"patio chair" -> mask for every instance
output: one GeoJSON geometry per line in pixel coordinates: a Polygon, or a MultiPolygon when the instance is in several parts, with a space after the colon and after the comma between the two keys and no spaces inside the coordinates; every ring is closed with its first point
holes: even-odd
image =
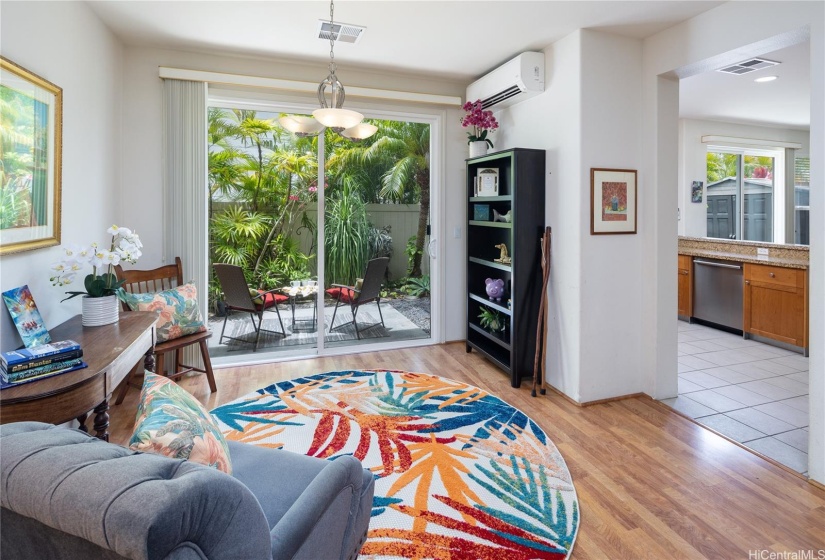
{"type": "Polygon", "coordinates": [[[239,311],[249,313],[256,334],[253,351],[257,351],[260,338],[261,331],[267,332],[285,337],[286,336],[278,305],[288,300],[287,296],[276,293],[279,289],[275,289],[267,291],[258,291],[258,296],[253,296],[244,276],[243,269],[237,265],[215,263],[213,266],[223,292],[225,305],[227,312],[225,316],[219,343],[223,343],[224,338],[241,342],[251,343],[251,341],[235,337],[224,335],[229,311],[239,311]],[[282,332],[273,331],[262,328],[263,315],[264,311],[271,311],[274,307],[282,332]],[[257,316],[258,322],[254,321],[257,316]]]}
{"type": "MultiPolygon", "coordinates": [[[[169,378],[175,380],[192,371],[198,371],[206,374],[211,393],[217,390],[206,341],[213,335],[209,330],[184,336],[155,344],[146,360],[146,366],[160,375],[166,375],[164,368],[164,357],[167,352],[175,351],[173,374],[168,374],[169,378]],[[184,348],[198,343],[204,365],[204,369],[194,366],[186,365],[181,362],[184,348]]],[[[175,263],[150,270],[125,270],[119,265],[114,267],[116,278],[124,281],[123,290],[133,293],[147,293],[163,291],[184,284],[181,259],[176,256],[175,263]]],[[[123,384],[115,404],[121,404],[130,385],[140,389],[142,385],[133,383],[134,369],[123,384]]],[[[122,305],[125,312],[131,310],[124,301],[122,305]]]]}
{"type": "Polygon", "coordinates": [[[384,327],[383,316],[380,307],[380,291],[389,261],[389,257],[381,257],[369,261],[360,289],[354,286],[347,286],[333,283],[331,289],[325,290],[327,294],[336,299],[336,304],[330,326],[330,331],[352,323],[356,331],[357,339],[361,339],[360,330],[379,325],[379,323],[361,325],[360,329],[356,319],[357,313],[361,305],[375,301],[379,311],[380,323],[384,327]],[[335,327],[335,318],[338,307],[342,304],[349,304],[352,312],[352,320],[335,327]]]}

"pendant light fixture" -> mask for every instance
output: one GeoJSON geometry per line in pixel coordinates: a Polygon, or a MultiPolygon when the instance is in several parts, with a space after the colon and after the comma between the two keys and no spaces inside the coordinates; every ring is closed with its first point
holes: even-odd
{"type": "Polygon", "coordinates": [[[334,43],[338,36],[334,22],[334,0],[330,1],[330,51],[329,74],[318,86],[317,93],[320,108],[313,111],[312,117],[289,115],[281,117],[279,121],[282,126],[299,137],[316,136],[326,127],[331,129],[342,136],[357,141],[370,137],[377,131],[377,127],[367,123],[361,123],[364,117],[361,113],[343,108],[345,97],[345,89],[337,77],[334,53],[334,43]]]}

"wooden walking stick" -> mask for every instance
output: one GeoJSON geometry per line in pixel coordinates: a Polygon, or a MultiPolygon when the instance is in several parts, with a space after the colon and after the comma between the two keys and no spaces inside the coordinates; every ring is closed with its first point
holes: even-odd
{"type": "MultiPolygon", "coordinates": [[[[547,288],[549,279],[550,265],[550,248],[551,228],[546,226],[541,242],[542,259],[541,263],[543,280],[542,285],[539,312],[539,316],[537,321],[536,348],[534,363],[533,383],[532,387],[531,396],[535,397],[539,374],[539,368],[541,368],[541,377],[544,382],[545,367],[546,347],[545,341],[547,328],[547,288]]],[[[542,387],[541,394],[545,394],[546,390],[542,387]]]]}

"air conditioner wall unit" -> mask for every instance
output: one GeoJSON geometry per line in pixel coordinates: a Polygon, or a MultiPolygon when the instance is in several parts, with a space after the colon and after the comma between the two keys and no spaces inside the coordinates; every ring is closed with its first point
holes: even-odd
{"type": "Polygon", "coordinates": [[[473,101],[480,99],[485,109],[492,107],[501,108],[509,106],[544,92],[544,76],[545,72],[544,53],[540,52],[524,52],[490,72],[468,86],[466,92],[466,100],[473,101]]]}

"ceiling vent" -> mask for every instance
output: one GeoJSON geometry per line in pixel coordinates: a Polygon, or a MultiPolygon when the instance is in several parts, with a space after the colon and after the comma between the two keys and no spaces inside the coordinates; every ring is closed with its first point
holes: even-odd
{"type": "Polygon", "coordinates": [[[331,25],[329,21],[320,20],[318,30],[318,38],[327,41],[331,40],[341,43],[349,43],[353,44],[358,43],[366,29],[365,27],[357,25],[342,23],[335,23],[331,25]]]}
{"type": "Polygon", "coordinates": [[[719,72],[738,75],[745,74],[780,64],[779,62],[758,58],[752,58],[721,69],[717,70],[719,72]]]}

